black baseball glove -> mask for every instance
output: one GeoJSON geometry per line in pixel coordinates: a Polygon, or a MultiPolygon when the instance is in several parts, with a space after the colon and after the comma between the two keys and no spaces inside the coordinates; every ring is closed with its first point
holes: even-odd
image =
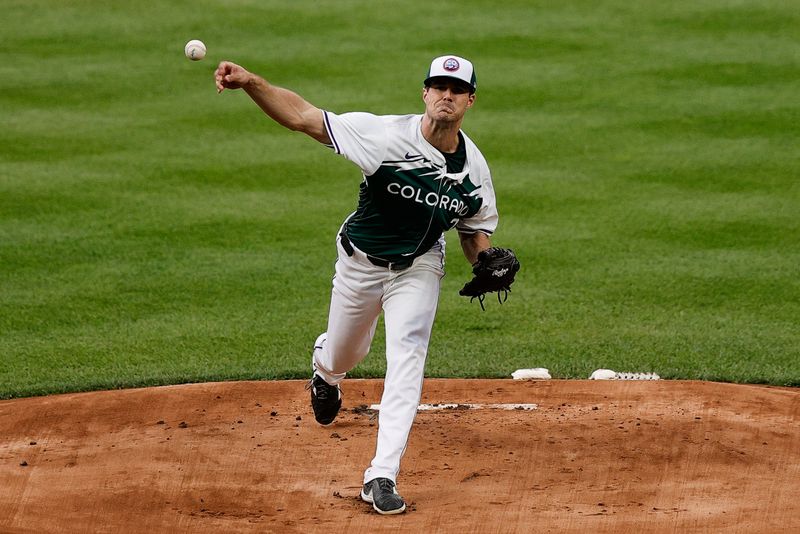
{"type": "Polygon", "coordinates": [[[493,292],[498,292],[498,301],[501,303],[505,301],[516,274],[520,268],[520,263],[511,249],[493,247],[479,252],[477,261],[473,265],[473,278],[460,290],[459,295],[471,297],[470,301],[478,297],[481,308],[485,309],[483,303],[486,293],[493,292]],[[505,296],[501,300],[501,292],[505,296]]]}

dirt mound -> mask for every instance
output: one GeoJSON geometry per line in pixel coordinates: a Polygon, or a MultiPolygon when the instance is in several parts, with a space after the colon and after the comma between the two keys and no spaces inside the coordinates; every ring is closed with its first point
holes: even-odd
{"type": "Polygon", "coordinates": [[[377,423],[370,405],[380,401],[381,380],[346,380],[344,410],[332,427],[322,427],[314,423],[303,381],[217,383],[53,396],[0,402],[0,532],[340,532],[622,532],[800,532],[800,390],[697,382],[450,380],[426,380],[422,402],[429,404],[453,403],[461,406],[419,412],[397,486],[409,505],[407,514],[380,517],[358,498],[362,473],[373,455],[377,423]],[[535,403],[536,409],[500,409],[508,403],[535,403]]]}

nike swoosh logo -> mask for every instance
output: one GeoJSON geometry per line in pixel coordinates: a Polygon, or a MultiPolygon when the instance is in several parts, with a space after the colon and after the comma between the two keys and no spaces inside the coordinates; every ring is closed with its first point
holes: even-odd
{"type": "Polygon", "coordinates": [[[405,158],[406,160],[410,160],[419,158],[423,158],[423,155],[419,154],[417,154],[413,155],[407,152],[405,155],[405,158]]]}

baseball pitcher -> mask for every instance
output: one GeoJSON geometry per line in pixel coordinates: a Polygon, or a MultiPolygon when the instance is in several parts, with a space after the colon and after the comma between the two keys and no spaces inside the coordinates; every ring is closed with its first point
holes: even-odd
{"type": "Polygon", "coordinates": [[[243,89],[268,116],[288,129],[301,131],[355,164],[363,173],[357,209],[346,218],[336,237],[338,255],[333,282],[327,330],[316,339],[312,353],[311,403],[318,424],[332,424],[342,404],[341,381],[369,352],[380,312],[384,313],[387,364],[375,455],[364,475],[361,497],[380,514],[403,513],[406,504],[395,487],[401,462],[420,399],[426,358],[445,264],[444,232],[455,227],[466,259],[473,265],[474,277],[463,288],[460,294],[482,300],[487,291],[507,295],[520,264],[511,250],[491,247],[490,239],[498,220],[490,171],[480,150],[460,128],[466,112],[475,104],[477,84],[473,63],[461,57],[450,55],[434,58],[422,86],[423,114],[380,116],[359,112],[338,114],[315,107],[294,92],[274,85],[234,63],[222,61],[215,72],[216,89],[243,89]]]}

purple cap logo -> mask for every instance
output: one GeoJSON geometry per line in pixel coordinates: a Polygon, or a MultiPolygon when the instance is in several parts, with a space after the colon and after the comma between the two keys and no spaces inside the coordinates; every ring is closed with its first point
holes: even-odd
{"type": "Polygon", "coordinates": [[[459,62],[454,58],[449,58],[444,61],[443,67],[445,71],[452,72],[457,71],[460,67],[459,62]]]}

